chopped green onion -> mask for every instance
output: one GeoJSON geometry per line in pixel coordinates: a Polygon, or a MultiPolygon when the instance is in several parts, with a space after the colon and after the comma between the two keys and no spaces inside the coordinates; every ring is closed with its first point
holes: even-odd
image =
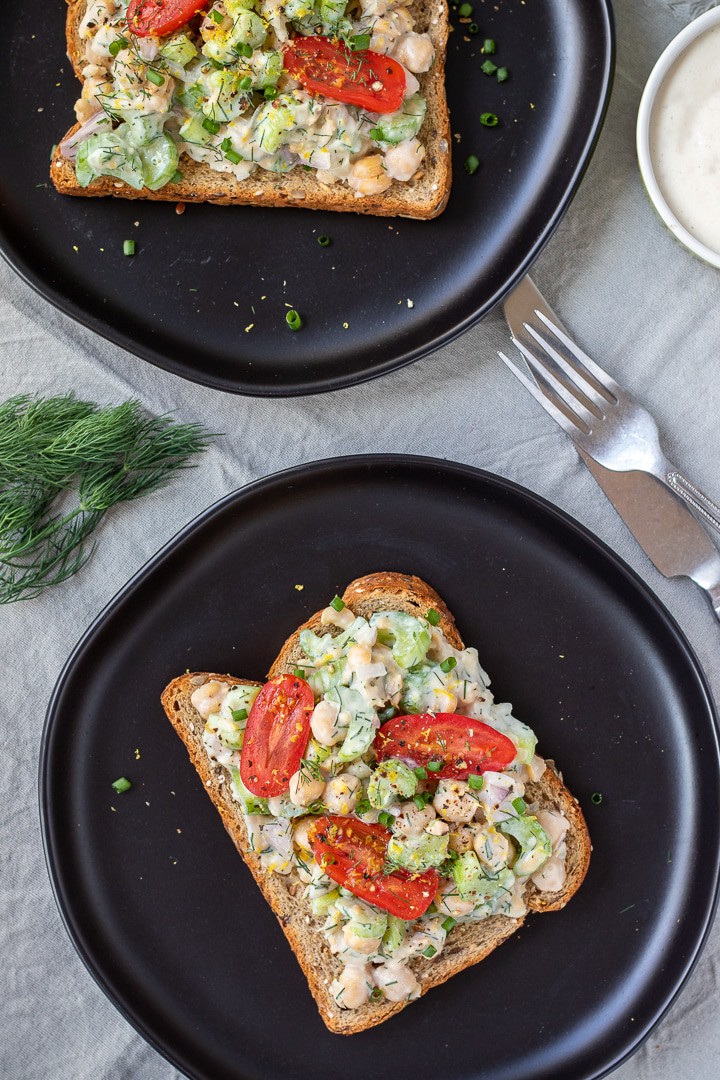
{"type": "Polygon", "coordinates": [[[242,156],[234,150],[230,149],[225,154],[225,158],[233,164],[237,165],[242,160],[242,156]]]}
{"type": "Polygon", "coordinates": [[[326,247],[330,245],[331,241],[330,237],[324,234],[318,237],[318,244],[322,247],[326,247]]]}
{"type": "Polygon", "coordinates": [[[464,163],[464,169],[469,175],[473,175],[476,172],[480,165],[479,159],[474,155],[470,155],[464,163]]]}
{"type": "Polygon", "coordinates": [[[248,719],[248,709],[240,709],[238,710],[231,710],[233,722],[237,723],[241,723],[248,719]]]}
{"type": "Polygon", "coordinates": [[[439,666],[441,671],[448,673],[452,670],[457,666],[457,659],[452,656],[448,656],[445,660],[441,662],[439,666]]]}
{"type": "Polygon", "coordinates": [[[414,796],[412,800],[419,810],[423,810],[427,804],[431,801],[433,795],[429,792],[422,793],[419,793],[414,796]]]}
{"type": "Polygon", "coordinates": [[[272,100],[276,99],[278,95],[278,91],[276,87],[271,86],[264,89],[264,95],[266,100],[272,100]]]}
{"type": "Polygon", "coordinates": [[[441,620],[441,615],[436,609],[432,608],[427,611],[425,618],[433,626],[437,626],[441,620]]]}
{"type": "Polygon", "coordinates": [[[422,766],[418,766],[413,769],[415,776],[419,779],[426,779],[428,774],[426,769],[422,766]]]}
{"type": "Polygon", "coordinates": [[[295,678],[300,678],[304,679],[305,675],[305,670],[297,666],[292,673],[295,678]]]}
{"type": "Polygon", "coordinates": [[[131,256],[135,255],[136,251],[136,244],[134,240],[125,240],[123,244],[123,252],[125,256],[131,256]]]}
{"type": "Polygon", "coordinates": [[[490,55],[495,53],[496,49],[496,44],[494,39],[484,39],[482,50],[484,54],[490,55]]]}
{"type": "Polygon", "coordinates": [[[475,35],[479,33],[479,26],[475,23],[471,23],[467,28],[467,32],[472,35],[475,35]]]}
{"type": "MultiPolygon", "coordinates": [[[[434,957],[437,953],[437,949],[433,945],[429,945],[422,953],[425,957],[430,958],[434,957]]],[[[465,6],[470,6],[468,5],[462,5],[465,6]]]]}
{"type": "Polygon", "coordinates": [[[596,805],[600,805],[603,801],[603,796],[601,792],[596,792],[592,794],[591,799],[592,803],[596,805]]]}
{"type": "Polygon", "coordinates": [[[238,85],[241,90],[246,91],[250,89],[252,85],[252,78],[248,75],[241,78],[238,85]]]}
{"type": "Polygon", "coordinates": [[[52,145],[51,149],[50,160],[54,158],[58,143],[57,145],[56,143],[52,145]]]}
{"type": "Polygon", "coordinates": [[[165,81],[165,77],[155,70],[150,68],[147,73],[148,80],[154,84],[159,87],[164,85],[165,81]]]}
{"type": "Polygon", "coordinates": [[[466,18],[471,16],[473,12],[473,6],[469,3],[462,3],[458,9],[458,13],[461,17],[466,18]]]}
{"type": "Polygon", "coordinates": [[[331,607],[337,612],[342,611],[346,606],[343,600],[336,594],[330,603],[330,607],[331,607]]]}
{"type": "Polygon", "coordinates": [[[224,16],[220,11],[216,10],[211,10],[210,15],[213,20],[217,25],[221,25],[224,20],[224,16]]]}
{"type": "Polygon", "coordinates": [[[183,173],[179,170],[177,170],[172,177],[170,182],[175,184],[180,182],[183,178],[183,173]]]}
{"type": "Polygon", "coordinates": [[[395,706],[390,706],[378,713],[378,717],[382,723],[384,723],[394,718],[398,714],[398,710],[395,706]]]}
{"type": "Polygon", "coordinates": [[[127,48],[129,43],[127,39],[122,36],[120,36],[109,44],[108,49],[110,55],[115,59],[121,50],[127,48]]]}
{"type": "Polygon", "coordinates": [[[301,317],[295,309],[289,309],[286,314],[286,322],[290,329],[294,331],[298,331],[302,328],[303,324],[301,317]]]}
{"type": "Polygon", "coordinates": [[[125,777],[121,777],[112,783],[112,788],[119,794],[124,793],[131,789],[132,785],[131,781],[125,777]]]}
{"type": "Polygon", "coordinates": [[[226,137],[222,142],[220,147],[223,152],[227,152],[228,150],[232,149],[232,142],[230,138],[226,137]]]}
{"type": "Polygon", "coordinates": [[[358,815],[361,815],[369,812],[372,808],[370,801],[366,798],[361,800],[356,804],[355,811],[358,815]]]}
{"type": "Polygon", "coordinates": [[[497,82],[501,83],[507,80],[509,76],[509,73],[507,67],[501,67],[497,69],[497,82]]]}
{"type": "Polygon", "coordinates": [[[226,69],[226,65],[209,56],[208,61],[212,67],[216,70],[221,70],[221,71],[226,69]]]}
{"type": "Polygon", "coordinates": [[[498,125],[499,119],[497,115],[493,113],[488,112],[481,114],[480,121],[483,126],[490,127],[494,127],[498,125]]]}
{"type": "Polygon", "coordinates": [[[472,774],[468,776],[468,784],[469,788],[477,791],[482,790],[484,784],[484,780],[482,775],[472,774]]]}
{"type": "Polygon", "coordinates": [[[385,997],[382,989],[374,986],[370,994],[370,1000],[377,1001],[381,1000],[385,997]]]}
{"type": "Polygon", "coordinates": [[[381,141],[383,138],[383,132],[381,128],[372,128],[368,133],[371,138],[376,141],[381,141]]]}
{"type": "Polygon", "coordinates": [[[350,46],[353,51],[365,50],[369,49],[370,43],[370,34],[361,34],[353,36],[349,40],[350,46]]]}
{"type": "Polygon", "coordinates": [[[523,816],[527,810],[526,804],[522,797],[518,797],[511,801],[513,807],[519,816],[523,816]]]}
{"type": "Polygon", "coordinates": [[[487,75],[491,75],[495,74],[498,70],[497,66],[490,60],[485,60],[481,66],[481,71],[487,75]]]}
{"type": "Polygon", "coordinates": [[[250,44],[246,43],[241,43],[236,47],[236,51],[241,55],[247,58],[252,57],[253,53],[253,48],[250,44]]]}
{"type": "Polygon", "coordinates": [[[443,766],[443,761],[429,761],[426,767],[429,772],[439,772],[443,766]]]}
{"type": "Polygon", "coordinates": [[[207,131],[212,134],[217,134],[220,129],[221,124],[208,117],[202,121],[202,127],[207,131]]]}
{"type": "Polygon", "coordinates": [[[448,932],[457,924],[457,920],[450,916],[445,919],[441,925],[444,930],[448,932]]]}
{"type": "Polygon", "coordinates": [[[394,815],[385,811],[379,812],[378,819],[379,823],[387,827],[389,827],[394,824],[395,820],[394,815]]]}

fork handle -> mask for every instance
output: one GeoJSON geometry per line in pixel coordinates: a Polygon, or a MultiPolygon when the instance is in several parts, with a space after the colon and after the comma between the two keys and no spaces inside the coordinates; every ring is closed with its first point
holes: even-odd
{"type": "Polygon", "coordinates": [[[671,466],[665,477],[665,483],[679,496],[707,523],[720,533],[720,507],[715,503],[694,484],[681,473],[671,466]]]}

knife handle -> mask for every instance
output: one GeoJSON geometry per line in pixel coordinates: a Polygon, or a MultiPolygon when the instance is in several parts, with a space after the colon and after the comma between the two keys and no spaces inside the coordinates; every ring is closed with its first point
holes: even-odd
{"type": "Polygon", "coordinates": [[[706,522],[717,531],[720,532],[720,508],[695,485],[678,471],[671,467],[666,476],[666,481],[669,487],[677,494],[706,522]]]}

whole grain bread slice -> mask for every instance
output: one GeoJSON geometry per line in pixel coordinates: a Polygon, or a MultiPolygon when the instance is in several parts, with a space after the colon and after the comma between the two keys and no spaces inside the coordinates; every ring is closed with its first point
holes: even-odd
{"type": "MultiPolygon", "coordinates": [[[[444,210],[449,196],[451,180],[450,130],[445,91],[445,69],[448,28],[447,0],[414,0],[409,9],[415,20],[416,31],[429,33],[435,48],[435,62],[429,73],[417,76],[427,103],[427,112],[420,136],[427,152],[420,169],[410,181],[393,183],[387,191],[375,196],[359,196],[345,184],[326,185],[317,180],[314,173],[296,169],[284,175],[257,169],[248,179],[239,181],[230,174],[217,172],[206,163],[196,162],[185,155],[181,156],[182,179],[154,191],[144,188],[139,191],[112,177],[99,177],[84,188],[78,184],[73,164],[62,155],[59,143],[52,157],[50,175],[57,190],[63,194],[83,197],[110,196],[123,198],[192,203],[208,202],[220,205],[299,206],[310,209],[427,219],[435,218],[444,210]]],[[[68,6],[66,27],[67,51],[75,72],[82,81],[84,44],[79,35],[79,27],[91,0],[67,0],[68,6]]],[[[80,129],[77,124],[68,131],[61,143],[80,129]]]]}
{"type": "MultiPolygon", "coordinates": [[[[162,694],[162,703],[239,852],[273,910],[303,970],[323,1020],[332,1032],[351,1035],[381,1023],[405,1008],[408,1002],[369,1001],[356,1010],[340,1010],[328,989],[341,967],[330,951],[306,902],[302,898],[303,884],[264,871],[256,854],[252,851],[242,812],[233,798],[225,770],[210,760],[201,741],[204,722],[191,703],[192,692],[206,681],[215,680],[232,685],[253,685],[252,681],[208,673],[188,673],[172,681],[162,694]]],[[[556,771],[549,767],[539,782],[526,784],[526,797],[540,808],[562,812],[571,824],[567,834],[566,879],[563,889],[555,893],[542,893],[530,884],[526,892],[526,905],[534,911],[554,911],[566,905],[582,883],[589,864],[591,846],[582,811],[556,771]]],[[[441,597],[419,577],[388,572],[369,575],[350,583],[342,598],[355,614],[366,617],[380,610],[399,610],[423,617],[431,607],[440,613],[439,627],[455,648],[464,647],[451,614],[441,597]]],[[[416,958],[410,962],[423,994],[468,967],[478,963],[523,925],[525,919],[497,915],[475,923],[458,925],[451,929],[439,959],[416,958]]],[[[289,637],[267,676],[271,678],[295,667],[302,656],[298,639],[302,628],[320,629],[320,611],[289,637]]],[[[322,632],[334,631],[325,625],[322,632]]]]}

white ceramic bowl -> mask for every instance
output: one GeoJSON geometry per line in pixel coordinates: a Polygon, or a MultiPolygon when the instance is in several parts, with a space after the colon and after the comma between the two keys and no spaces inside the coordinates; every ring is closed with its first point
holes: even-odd
{"type": "Polygon", "coordinates": [[[720,269],[720,253],[702,243],[686,229],[669,206],[657,182],[650,152],[650,127],[653,109],[659,91],[675,62],[684,50],[703,33],[713,27],[720,25],[720,6],[701,15],[684,28],[670,43],[661,55],[648,78],[640,103],[637,121],[636,135],[637,153],[640,170],[648,195],[661,218],[672,234],[688,249],[699,258],[720,269]]]}

